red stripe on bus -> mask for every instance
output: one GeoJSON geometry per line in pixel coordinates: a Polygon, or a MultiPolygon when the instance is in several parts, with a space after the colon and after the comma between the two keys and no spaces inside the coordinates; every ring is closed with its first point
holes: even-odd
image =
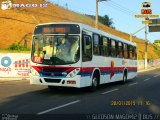
{"type": "MultiPolygon", "coordinates": [[[[32,66],[33,68],[39,72],[45,71],[48,72],[46,71],[51,72],[57,72],[55,71],[62,72],[70,72],[75,69],[77,68],[81,68],[80,72],[94,72],[92,71],[96,68],[99,68],[101,72],[117,71],[122,71],[126,68],[124,67],[62,67],[48,66],[32,66]]],[[[128,71],[133,70],[137,71],[137,67],[127,67],[128,71]]]]}

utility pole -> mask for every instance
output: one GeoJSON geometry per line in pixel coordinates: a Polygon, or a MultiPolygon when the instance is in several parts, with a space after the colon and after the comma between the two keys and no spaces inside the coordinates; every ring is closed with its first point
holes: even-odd
{"type": "Polygon", "coordinates": [[[59,0],[57,1],[57,5],[59,6],[59,0]]]}
{"type": "Polygon", "coordinates": [[[147,48],[148,44],[147,35],[148,35],[147,30],[147,24],[144,25],[146,26],[144,26],[135,32],[130,34],[130,40],[132,43],[132,39],[133,35],[134,35],[144,29],[145,29],[145,50],[144,57],[145,61],[144,59],[144,66],[146,70],[147,68],[147,48]]]}
{"type": "Polygon", "coordinates": [[[109,0],[96,0],[96,18],[95,22],[95,26],[98,30],[98,2],[107,1],[109,0]]]}
{"type": "Polygon", "coordinates": [[[146,70],[147,68],[147,47],[148,43],[147,36],[148,32],[147,34],[147,24],[145,24],[145,62],[144,65],[146,70]]]}
{"type": "Polygon", "coordinates": [[[98,0],[96,0],[96,16],[95,27],[98,28],[98,0]]]}

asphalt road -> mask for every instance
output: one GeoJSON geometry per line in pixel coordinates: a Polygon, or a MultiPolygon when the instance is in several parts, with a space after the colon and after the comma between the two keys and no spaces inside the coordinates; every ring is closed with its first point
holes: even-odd
{"type": "Polygon", "coordinates": [[[94,92],[89,92],[88,89],[61,89],[54,91],[48,90],[46,86],[30,85],[29,81],[23,80],[25,81],[10,81],[8,82],[4,81],[0,81],[0,110],[1,118],[4,120],[9,117],[9,118],[27,119],[54,119],[74,119],[109,119],[107,120],[116,119],[122,119],[155,120],[160,120],[160,69],[156,69],[148,72],[138,73],[137,77],[131,80],[128,80],[125,84],[119,83],[121,82],[112,83],[100,86],[98,90],[94,92]]]}

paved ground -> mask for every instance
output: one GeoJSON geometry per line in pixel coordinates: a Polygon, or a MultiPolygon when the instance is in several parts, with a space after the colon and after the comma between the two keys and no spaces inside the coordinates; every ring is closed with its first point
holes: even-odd
{"type": "Polygon", "coordinates": [[[135,79],[129,81],[125,84],[118,83],[114,83],[103,85],[95,92],[90,92],[86,89],[61,89],[54,91],[49,91],[46,86],[30,85],[28,80],[18,81],[11,81],[7,82],[3,81],[0,81],[0,112],[3,119],[7,117],[13,118],[18,116],[19,119],[29,119],[27,118],[36,119],[62,119],[106,119],[110,120],[111,119],[129,119],[148,120],[152,120],[150,119],[156,120],[160,119],[160,69],[156,69],[151,71],[139,73],[135,79]]]}

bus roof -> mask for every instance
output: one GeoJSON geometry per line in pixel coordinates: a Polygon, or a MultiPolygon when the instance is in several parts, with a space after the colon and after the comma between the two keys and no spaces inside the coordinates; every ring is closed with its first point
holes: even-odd
{"type": "Polygon", "coordinates": [[[125,39],[121,38],[117,36],[103,31],[96,28],[94,28],[88,25],[82,23],[74,22],[51,22],[49,23],[44,23],[36,25],[37,26],[45,25],[54,24],[78,24],[79,25],[81,29],[86,29],[84,30],[90,31],[94,33],[100,34],[100,35],[108,37],[122,42],[125,43],[130,44],[134,46],[136,46],[136,43],[134,42],[129,41],[125,39]]]}

